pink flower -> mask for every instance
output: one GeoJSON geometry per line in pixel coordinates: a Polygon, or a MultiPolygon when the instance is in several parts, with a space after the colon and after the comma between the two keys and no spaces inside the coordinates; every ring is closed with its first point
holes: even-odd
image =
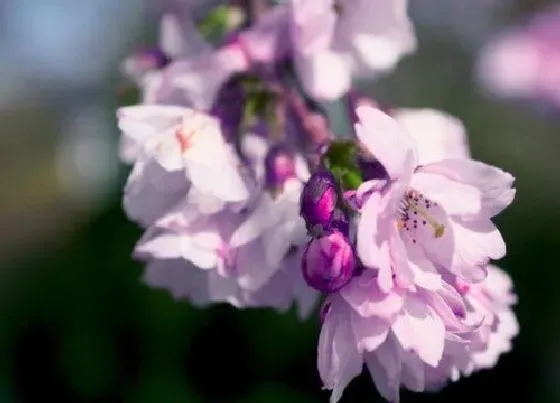
{"type": "Polygon", "coordinates": [[[358,225],[357,244],[358,254],[364,265],[378,271],[379,287],[387,293],[397,281],[407,284],[414,283],[429,288],[438,287],[439,273],[448,271],[470,281],[482,281],[486,274],[485,267],[489,259],[500,259],[506,252],[505,243],[490,219],[510,204],[516,192],[511,188],[514,178],[500,169],[467,158],[445,159],[420,166],[416,144],[413,139],[397,121],[380,111],[368,106],[361,106],[356,109],[361,122],[354,126],[359,139],[371,153],[384,167],[389,177],[385,182],[377,180],[362,183],[359,193],[374,187],[379,191],[371,192],[362,206],[358,225]]]}
{"type": "MultiPolygon", "coordinates": [[[[243,164],[238,173],[247,186],[248,198],[226,201],[214,192],[209,192],[212,179],[210,168],[205,175],[206,184],[201,186],[185,181],[185,171],[164,170],[153,156],[153,146],[142,148],[138,158],[142,158],[144,152],[151,157],[151,167],[142,175],[129,181],[143,192],[130,194],[130,184],[124,197],[127,213],[135,212],[141,218],[140,223],[148,228],[135,248],[135,257],[147,262],[145,281],[152,286],[167,289],[177,298],[191,298],[195,304],[204,305],[214,302],[225,302],[238,307],[272,307],[283,312],[296,301],[301,317],[307,316],[315,304],[317,292],[306,286],[300,270],[301,257],[306,241],[305,224],[298,214],[300,194],[304,179],[309,175],[300,156],[291,176],[286,177],[285,163],[279,167],[285,183],[276,183],[275,192],[270,193],[266,185],[267,157],[270,147],[264,139],[256,135],[246,133],[241,144],[243,164]],[[165,185],[173,178],[186,186],[182,190],[172,193],[165,185]],[[161,176],[153,177],[155,171],[161,176]],[[154,203],[155,198],[163,203],[154,203]]],[[[138,127],[128,121],[122,125],[123,131],[137,133],[138,127]]],[[[224,176],[237,172],[236,166],[222,167],[224,176]]],[[[221,152],[219,148],[204,150],[206,158],[221,152]]],[[[228,183],[221,184],[225,193],[232,180],[227,179],[228,183]]],[[[162,120],[150,119],[151,124],[162,125],[162,120]]],[[[141,159],[136,159],[135,168],[140,166],[141,159]]]]}
{"type": "Polygon", "coordinates": [[[329,295],[318,347],[318,368],[325,387],[332,390],[331,403],[337,402],[348,383],[362,371],[362,365],[366,364],[379,391],[389,401],[395,402],[399,401],[399,390],[401,386],[417,391],[432,389],[426,382],[425,374],[433,370],[432,377],[439,372],[441,383],[449,379],[446,371],[438,371],[448,339],[461,340],[457,335],[476,330],[476,323],[470,323],[466,317],[466,307],[459,293],[451,286],[445,283],[432,290],[418,287],[414,289],[398,285],[387,294],[379,288],[377,277],[371,270],[365,270],[337,293],[329,295]]]}
{"type": "Polygon", "coordinates": [[[291,0],[291,30],[295,64],[303,85],[308,94],[316,98],[330,100],[340,97],[349,89],[352,77],[368,78],[377,73],[392,69],[401,57],[415,50],[416,42],[412,26],[407,15],[407,0],[389,1],[366,1],[341,2],[330,0],[291,0]]]}
{"type": "Polygon", "coordinates": [[[309,314],[315,302],[316,292],[304,286],[304,282],[296,262],[301,258],[301,247],[286,251],[283,244],[268,243],[267,238],[261,236],[241,238],[237,233],[234,244],[233,236],[248,217],[248,213],[224,209],[218,213],[203,215],[190,206],[188,198],[171,209],[148,229],[135,248],[135,257],[149,262],[146,271],[146,281],[153,286],[167,289],[177,298],[188,298],[198,305],[204,305],[214,302],[225,302],[238,307],[273,307],[281,311],[287,310],[294,301],[299,301],[300,316],[304,317],[309,314]],[[274,261],[269,258],[271,249],[278,258],[274,261]]]}
{"type": "Polygon", "coordinates": [[[450,381],[454,381],[479,369],[494,367],[500,355],[510,350],[512,338],[518,333],[518,323],[510,307],[517,301],[511,290],[511,281],[505,273],[493,266],[488,266],[488,276],[483,282],[467,286],[459,280],[454,286],[444,281],[437,289],[395,286],[388,294],[380,290],[375,274],[370,270],[366,270],[352,280],[336,294],[331,294],[327,299],[323,309],[324,314],[318,350],[318,368],[325,387],[332,390],[331,403],[337,402],[348,383],[361,372],[364,362],[381,395],[391,402],[399,402],[399,390],[402,386],[414,391],[438,390],[450,381]]]}
{"type": "Polygon", "coordinates": [[[217,210],[224,203],[237,203],[246,202],[249,198],[249,185],[239,168],[241,164],[231,145],[224,141],[218,121],[208,115],[185,108],[169,106],[142,106],[125,107],[118,110],[119,126],[123,133],[121,148],[121,156],[125,162],[134,163],[134,167],[125,187],[124,206],[130,217],[143,225],[148,226],[174,204],[178,202],[188,191],[192,201],[198,199],[200,208],[209,208],[208,202],[218,203],[217,210]]]}

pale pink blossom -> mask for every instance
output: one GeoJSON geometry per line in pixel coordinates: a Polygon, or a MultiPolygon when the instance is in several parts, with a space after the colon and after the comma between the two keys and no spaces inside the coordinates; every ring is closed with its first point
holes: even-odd
{"type": "Polygon", "coordinates": [[[500,169],[466,158],[445,159],[423,165],[418,164],[419,159],[416,145],[413,139],[397,121],[379,110],[366,106],[361,106],[356,110],[361,122],[354,126],[359,139],[373,156],[383,165],[389,177],[386,181],[373,180],[361,185],[361,192],[375,187],[363,204],[358,225],[357,248],[359,256],[364,265],[378,271],[378,279],[381,289],[386,292],[393,287],[395,275],[403,283],[415,283],[429,288],[438,286],[440,272],[450,272],[470,281],[482,281],[486,275],[485,267],[489,260],[502,258],[506,252],[505,244],[499,232],[490,219],[510,204],[515,194],[512,186],[514,178],[500,169]]]}
{"type": "Polygon", "coordinates": [[[264,235],[258,234],[245,237],[236,230],[245,223],[250,213],[228,210],[222,210],[216,213],[203,215],[190,205],[188,198],[172,209],[148,229],[135,248],[135,256],[148,262],[146,270],[146,281],[153,286],[167,289],[177,298],[190,298],[195,304],[204,305],[214,302],[226,302],[238,307],[269,306],[284,312],[297,300],[300,315],[304,317],[309,314],[315,302],[317,293],[305,285],[299,269],[302,248],[292,243],[287,247],[282,243],[274,243],[264,235]]]}
{"type": "Polygon", "coordinates": [[[168,106],[156,106],[142,105],[122,108],[118,111],[119,127],[123,133],[121,147],[121,156],[125,162],[134,163],[134,167],[125,187],[124,206],[130,217],[144,225],[149,225],[188,192],[192,201],[199,200],[198,206],[215,211],[220,208],[220,203],[243,203],[249,199],[249,184],[240,169],[242,164],[231,146],[224,141],[218,121],[212,117],[188,108],[168,106]],[[207,204],[211,200],[215,204],[207,204]]]}
{"type": "Polygon", "coordinates": [[[416,41],[412,26],[407,14],[407,0],[392,1],[358,0],[348,2],[328,0],[290,0],[291,12],[291,32],[295,65],[305,90],[313,97],[329,100],[340,97],[349,89],[353,77],[362,78],[370,78],[381,72],[391,70],[403,56],[414,51],[416,47],[416,41]]]}
{"type": "Polygon", "coordinates": [[[271,264],[277,264],[293,246],[304,247],[307,239],[307,233],[304,220],[300,215],[299,203],[304,184],[309,177],[309,171],[301,156],[295,156],[294,160],[295,166],[294,175],[288,178],[276,189],[266,188],[267,184],[263,183],[264,190],[256,200],[253,209],[245,221],[232,236],[232,242],[235,246],[245,239],[263,238],[264,250],[267,260],[271,264]]]}
{"type": "Polygon", "coordinates": [[[442,283],[435,289],[396,286],[388,293],[381,290],[376,275],[370,270],[365,270],[337,293],[328,296],[318,349],[318,367],[321,378],[326,388],[332,390],[331,403],[337,402],[350,381],[361,373],[365,363],[381,395],[392,402],[399,402],[399,390],[402,386],[415,391],[431,390],[449,380],[449,374],[441,365],[448,340],[464,343],[460,335],[474,331],[478,325],[465,315],[467,308],[460,294],[450,284],[442,283]]]}

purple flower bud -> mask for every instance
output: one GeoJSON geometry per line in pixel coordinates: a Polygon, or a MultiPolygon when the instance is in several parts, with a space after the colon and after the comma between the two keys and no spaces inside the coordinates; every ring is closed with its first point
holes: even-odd
{"type": "Polygon", "coordinates": [[[287,180],[296,177],[294,159],[291,153],[284,147],[280,145],[271,147],[265,159],[265,169],[266,185],[273,187],[278,187],[283,185],[287,180]]]}
{"type": "Polygon", "coordinates": [[[336,207],[337,197],[336,182],[334,177],[330,172],[324,171],[313,173],[309,180],[304,186],[301,197],[300,204],[300,213],[309,228],[313,228],[317,226],[321,226],[323,230],[328,230],[332,221],[336,207]]]}
{"type": "Polygon", "coordinates": [[[304,251],[302,259],[302,272],[305,280],[309,286],[318,290],[329,293],[338,290],[347,283],[351,279],[355,265],[355,261],[353,249],[345,236],[340,231],[336,231],[319,238],[312,239],[307,245],[304,251]]]}

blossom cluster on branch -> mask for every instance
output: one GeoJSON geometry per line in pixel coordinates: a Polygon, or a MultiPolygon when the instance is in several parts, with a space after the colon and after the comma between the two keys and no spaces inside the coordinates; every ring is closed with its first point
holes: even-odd
{"type": "Polygon", "coordinates": [[[224,302],[240,308],[269,307],[283,312],[295,305],[302,321],[321,303],[319,345],[317,367],[325,388],[332,390],[331,402],[338,401],[349,382],[366,366],[381,395],[396,403],[401,387],[416,391],[435,390],[476,370],[494,366],[501,354],[509,350],[519,327],[511,308],[516,301],[509,276],[490,262],[506,255],[506,245],[491,219],[511,203],[515,195],[513,175],[471,158],[463,123],[446,113],[430,109],[381,108],[375,100],[359,95],[353,82],[391,71],[402,57],[416,50],[416,41],[405,0],[287,0],[278,4],[254,0],[243,3],[184,0],[155,1],[161,18],[159,44],[132,54],[123,64],[124,75],[140,89],[140,104],[121,107],[117,113],[121,134],[121,160],[133,167],[124,190],[124,208],[129,218],[146,230],[134,249],[134,257],[146,263],[144,281],[152,287],[167,289],[176,299],[187,299],[198,306],[224,302]],[[322,102],[340,100],[352,124],[347,133],[334,133],[322,102]]]}

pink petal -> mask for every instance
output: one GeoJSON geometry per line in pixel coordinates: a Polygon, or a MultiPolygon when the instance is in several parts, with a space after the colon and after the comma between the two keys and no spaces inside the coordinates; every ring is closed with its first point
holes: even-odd
{"type": "Polygon", "coordinates": [[[248,199],[249,193],[246,185],[236,167],[229,164],[225,160],[220,160],[218,155],[215,160],[208,158],[205,162],[186,160],[188,177],[196,188],[203,193],[209,193],[225,201],[234,202],[240,202],[248,199]]]}
{"type": "Polygon", "coordinates": [[[400,348],[391,333],[385,342],[374,352],[365,355],[365,360],[372,379],[381,395],[391,402],[398,403],[399,399],[400,379],[402,367],[402,361],[400,348]]]}
{"type": "Polygon", "coordinates": [[[300,52],[306,54],[311,54],[324,51],[329,49],[335,32],[337,17],[330,3],[322,1],[296,0],[290,0],[288,3],[290,7],[290,11],[292,19],[291,33],[295,48],[300,52]]]}
{"type": "MultiPolygon", "coordinates": [[[[189,291],[187,286],[192,280],[189,275],[192,269],[186,261],[178,259],[167,259],[163,260],[155,259],[146,266],[142,281],[153,288],[168,289],[175,298],[181,298],[189,296],[189,291]]],[[[205,286],[200,288],[206,288],[205,286]]]]}
{"type": "Polygon", "coordinates": [[[470,158],[467,134],[465,128],[459,119],[440,111],[432,109],[407,109],[405,108],[394,111],[393,115],[397,121],[403,125],[414,140],[417,146],[419,161],[419,165],[423,165],[451,158],[470,158]]]}
{"type": "Polygon", "coordinates": [[[405,243],[407,252],[408,262],[409,265],[413,274],[414,284],[429,290],[439,290],[442,285],[442,280],[441,276],[434,265],[427,257],[421,247],[411,242],[410,239],[406,238],[405,243]]]}
{"type": "Polygon", "coordinates": [[[167,129],[171,126],[180,123],[183,115],[191,109],[185,107],[156,105],[138,105],[134,106],[121,107],[117,111],[117,116],[119,120],[119,127],[124,131],[128,126],[146,130],[157,130],[161,131],[167,129]]]}
{"type": "Polygon", "coordinates": [[[421,169],[413,175],[410,185],[411,188],[421,193],[428,199],[434,202],[439,203],[448,215],[465,214],[475,215],[481,211],[481,206],[482,194],[478,188],[459,182],[454,181],[445,176],[428,173],[424,173],[421,169]]]}
{"type": "Polygon", "coordinates": [[[181,18],[176,14],[169,13],[162,16],[160,28],[160,47],[165,54],[173,58],[184,57],[191,57],[195,54],[210,49],[210,45],[206,42],[196,27],[193,20],[190,15],[185,15],[181,18]]]}
{"type": "Polygon", "coordinates": [[[456,246],[454,260],[459,266],[466,267],[470,265],[480,265],[491,259],[499,259],[506,255],[506,245],[499,231],[490,220],[468,221],[452,220],[453,231],[456,242],[456,246]]]}
{"type": "MultiPolygon", "coordinates": [[[[255,63],[270,63],[283,58],[287,53],[290,50],[286,38],[289,34],[288,30],[289,14],[288,5],[280,4],[267,12],[250,28],[242,32],[239,37],[239,41],[246,54],[248,61],[255,63]]],[[[251,67],[248,63],[246,68],[251,67]]],[[[224,62],[227,62],[227,58],[224,62]]]]}
{"type": "Polygon", "coordinates": [[[513,201],[516,191],[512,188],[515,178],[510,174],[496,167],[472,160],[468,159],[449,159],[425,166],[421,168],[421,172],[442,174],[454,181],[476,187],[482,195],[482,209],[481,214],[487,217],[493,217],[504,209],[513,201]]]}
{"type": "Polygon", "coordinates": [[[154,146],[153,157],[167,172],[184,171],[185,166],[181,152],[180,146],[175,137],[175,129],[173,128],[161,133],[160,132],[157,145],[154,146]]]}
{"type": "Polygon", "coordinates": [[[236,307],[240,308],[244,306],[244,302],[240,297],[240,291],[235,278],[228,278],[220,276],[215,270],[208,272],[208,292],[211,300],[217,302],[226,302],[236,307]]]}
{"type": "Polygon", "coordinates": [[[504,256],[506,252],[506,247],[500,233],[489,219],[474,221],[462,221],[455,217],[444,222],[445,229],[441,237],[429,241],[425,239],[421,244],[427,256],[439,266],[459,276],[469,282],[480,282],[486,277],[486,265],[490,259],[498,259],[504,256]]]}
{"type": "Polygon", "coordinates": [[[219,259],[218,251],[221,244],[221,239],[217,233],[209,232],[200,232],[191,237],[191,243],[183,245],[183,257],[189,260],[198,267],[202,269],[211,269],[217,266],[219,259]]]}
{"type": "Polygon", "coordinates": [[[265,251],[265,245],[260,242],[254,242],[249,244],[244,245],[237,249],[236,254],[236,266],[238,269],[238,281],[239,285],[250,290],[257,290],[265,285],[276,272],[280,269],[279,265],[272,265],[267,262],[265,251]]]}
{"type": "Polygon", "coordinates": [[[389,293],[385,293],[380,290],[376,277],[372,270],[365,270],[361,276],[353,278],[347,285],[340,290],[341,295],[360,316],[367,317],[376,316],[385,319],[390,319],[401,310],[404,303],[403,295],[400,291],[394,290],[389,293]]]}
{"type": "Polygon", "coordinates": [[[375,351],[386,339],[390,328],[389,323],[382,319],[374,317],[365,318],[353,312],[351,314],[351,324],[355,337],[359,353],[375,351]]]}
{"type": "Polygon", "coordinates": [[[322,52],[309,55],[296,54],[295,65],[305,91],[314,98],[328,101],[337,99],[343,96],[348,90],[351,84],[351,67],[345,55],[323,50],[322,52]],[[324,68],[329,65],[328,69],[324,68]]]}
{"type": "Polygon", "coordinates": [[[410,390],[417,392],[421,392],[425,390],[426,385],[425,384],[426,365],[417,355],[409,352],[402,354],[403,365],[402,366],[401,381],[404,386],[410,390]]]}
{"type": "Polygon", "coordinates": [[[348,308],[343,307],[347,304],[340,298],[333,298],[330,310],[326,315],[321,331],[319,339],[318,354],[318,367],[320,375],[325,387],[332,390],[330,401],[336,403],[341,397],[343,391],[350,381],[361,373],[363,364],[362,357],[358,352],[355,339],[351,328],[348,308]]]}
{"type": "Polygon", "coordinates": [[[474,327],[469,325],[465,322],[466,314],[466,307],[460,295],[450,286],[445,283],[445,284],[439,292],[423,292],[424,297],[431,307],[443,322],[447,330],[454,332],[464,332],[473,331],[474,327]]]}
{"type": "Polygon", "coordinates": [[[390,234],[389,230],[383,230],[378,222],[379,216],[382,212],[381,208],[382,202],[381,194],[373,193],[363,207],[361,215],[358,223],[357,236],[357,251],[362,263],[366,266],[379,269],[379,275],[378,279],[380,287],[385,293],[392,287],[392,276],[388,240],[390,234]]]}
{"type": "Polygon", "coordinates": [[[245,244],[255,239],[262,234],[263,231],[275,225],[276,221],[272,219],[275,216],[273,211],[274,207],[274,203],[271,197],[266,193],[261,196],[261,197],[252,213],[249,216],[238,228],[232,235],[229,244],[235,247],[245,244]]]}
{"type": "Polygon", "coordinates": [[[137,244],[134,252],[135,256],[141,258],[146,257],[150,257],[162,259],[182,258],[182,246],[184,239],[181,235],[174,232],[162,231],[152,227],[152,228],[147,231],[137,244]]]}
{"type": "Polygon", "coordinates": [[[370,106],[362,105],[357,107],[356,112],[360,122],[355,124],[355,129],[359,139],[375,157],[385,168],[391,179],[397,179],[401,178],[407,181],[417,164],[417,157],[415,144],[404,128],[399,125],[393,118],[381,111],[370,106]]]}
{"type": "Polygon", "coordinates": [[[445,326],[439,317],[427,306],[426,302],[415,296],[411,296],[406,300],[403,313],[398,316],[392,327],[394,332],[402,347],[406,350],[410,349],[415,351],[421,359],[425,361],[428,365],[435,367],[442,358],[445,340],[445,326]]]}

